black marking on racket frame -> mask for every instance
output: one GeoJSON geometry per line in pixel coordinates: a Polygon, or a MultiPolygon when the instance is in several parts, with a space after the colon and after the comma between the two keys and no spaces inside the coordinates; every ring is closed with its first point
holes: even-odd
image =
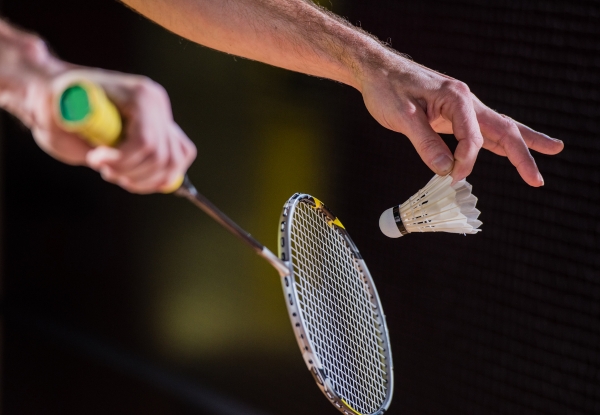
{"type": "MultiPolygon", "coordinates": [[[[280,221],[278,240],[279,256],[286,264],[290,270],[290,275],[282,281],[287,307],[294,332],[305,362],[317,385],[334,406],[345,415],[381,415],[387,410],[391,402],[393,390],[393,366],[385,317],[376,289],[369,271],[356,246],[339,220],[323,203],[308,194],[295,194],[284,205],[280,221]],[[309,206],[326,225],[341,237],[338,241],[348,259],[348,263],[352,262],[356,272],[349,272],[353,277],[354,290],[367,301],[363,301],[363,311],[368,307],[372,333],[377,332],[376,351],[367,356],[381,366],[380,383],[373,394],[370,389],[372,385],[370,378],[378,378],[378,376],[369,376],[369,372],[355,373],[353,379],[345,379],[339,373],[344,371],[335,363],[344,362],[354,363],[353,367],[361,366],[357,363],[363,358],[358,342],[345,344],[344,339],[358,340],[350,334],[359,323],[343,327],[343,318],[335,318],[355,313],[354,305],[344,301],[348,296],[338,295],[323,302],[323,310],[327,310],[325,319],[329,318],[333,325],[330,329],[332,348],[327,349],[326,341],[315,327],[323,325],[327,322],[316,322],[310,311],[303,304],[303,294],[306,290],[300,280],[302,273],[293,257],[294,246],[298,241],[292,241],[292,231],[297,215],[297,209],[303,209],[309,206]],[[343,390],[359,389],[365,387],[363,396],[376,396],[360,408],[352,401],[361,399],[344,396],[343,390]],[[335,359],[326,350],[336,350],[335,359]]],[[[335,283],[335,270],[331,270],[316,260],[310,266],[312,271],[322,283],[321,287],[328,285],[330,295],[334,284],[342,285],[339,281],[335,283]]],[[[325,247],[319,247],[316,240],[305,249],[315,249],[311,254],[325,253],[325,247]]],[[[327,289],[311,288],[315,296],[327,295],[327,289]]],[[[357,312],[353,316],[365,316],[357,312]]]]}

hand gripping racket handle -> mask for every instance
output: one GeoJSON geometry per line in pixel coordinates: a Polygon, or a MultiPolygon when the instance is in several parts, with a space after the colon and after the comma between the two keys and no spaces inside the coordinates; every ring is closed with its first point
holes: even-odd
{"type": "MultiPolygon", "coordinates": [[[[92,146],[108,146],[113,147],[117,146],[122,134],[122,121],[118,110],[114,104],[110,101],[101,87],[95,83],[85,80],[77,80],[72,82],[60,92],[56,104],[57,118],[62,128],[66,131],[78,134],[92,146]]],[[[185,177],[180,176],[162,190],[165,193],[172,193],[180,187],[185,177]]]]}
{"type": "MultiPolygon", "coordinates": [[[[118,109],[108,98],[101,86],[86,80],[78,80],[71,83],[60,92],[56,104],[59,125],[66,131],[78,134],[93,146],[117,146],[122,133],[122,121],[118,109]]],[[[279,273],[283,277],[290,274],[288,267],[274,254],[222,212],[204,196],[198,192],[186,174],[164,189],[164,193],[172,193],[186,198],[196,205],[227,230],[250,246],[254,251],[268,261],[279,273]]]]}

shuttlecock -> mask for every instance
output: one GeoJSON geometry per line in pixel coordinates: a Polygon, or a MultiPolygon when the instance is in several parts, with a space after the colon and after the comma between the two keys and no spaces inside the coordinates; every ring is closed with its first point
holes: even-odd
{"type": "Polygon", "coordinates": [[[388,237],[395,238],[414,232],[445,232],[465,234],[474,234],[482,230],[477,228],[483,223],[477,219],[480,213],[475,207],[477,199],[471,192],[472,186],[463,179],[451,186],[453,180],[450,175],[442,176],[435,175],[424,188],[420,190],[403,204],[384,211],[380,218],[379,224],[382,232],[388,237]]]}

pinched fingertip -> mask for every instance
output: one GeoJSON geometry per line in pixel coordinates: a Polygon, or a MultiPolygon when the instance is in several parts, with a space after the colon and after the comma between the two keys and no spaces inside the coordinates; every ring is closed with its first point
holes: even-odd
{"type": "Polygon", "coordinates": [[[455,159],[454,167],[451,174],[454,184],[470,175],[476,162],[478,153],[481,146],[477,142],[461,141],[457,147],[454,155],[455,159]]]}
{"type": "Polygon", "coordinates": [[[431,163],[435,173],[441,176],[446,175],[451,172],[454,166],[454,159],[448,155],[444,153],[436,157],[431,163]]]}
{"type": "Polygon", "coordinates": [[[461,180],[465,179],[471,172],[473,168],[465,166],[465,163],[462,163],[458,161],[455,162],[454,168],[450,175],[451,175],[452,179],[453,179],[451,185],[455,184],[461,180]]]}

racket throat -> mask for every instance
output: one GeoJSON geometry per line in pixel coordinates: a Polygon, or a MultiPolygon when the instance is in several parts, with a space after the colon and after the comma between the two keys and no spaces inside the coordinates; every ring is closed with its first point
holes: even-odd
{"type": "Polygon", "coordinates": [[[262,250],[259,254],[271,264],[279,273],[282,278],[290,275],[290,271],[287,265],[281,260],[271,251],[266,247],[263,246],[262,250]]]}

